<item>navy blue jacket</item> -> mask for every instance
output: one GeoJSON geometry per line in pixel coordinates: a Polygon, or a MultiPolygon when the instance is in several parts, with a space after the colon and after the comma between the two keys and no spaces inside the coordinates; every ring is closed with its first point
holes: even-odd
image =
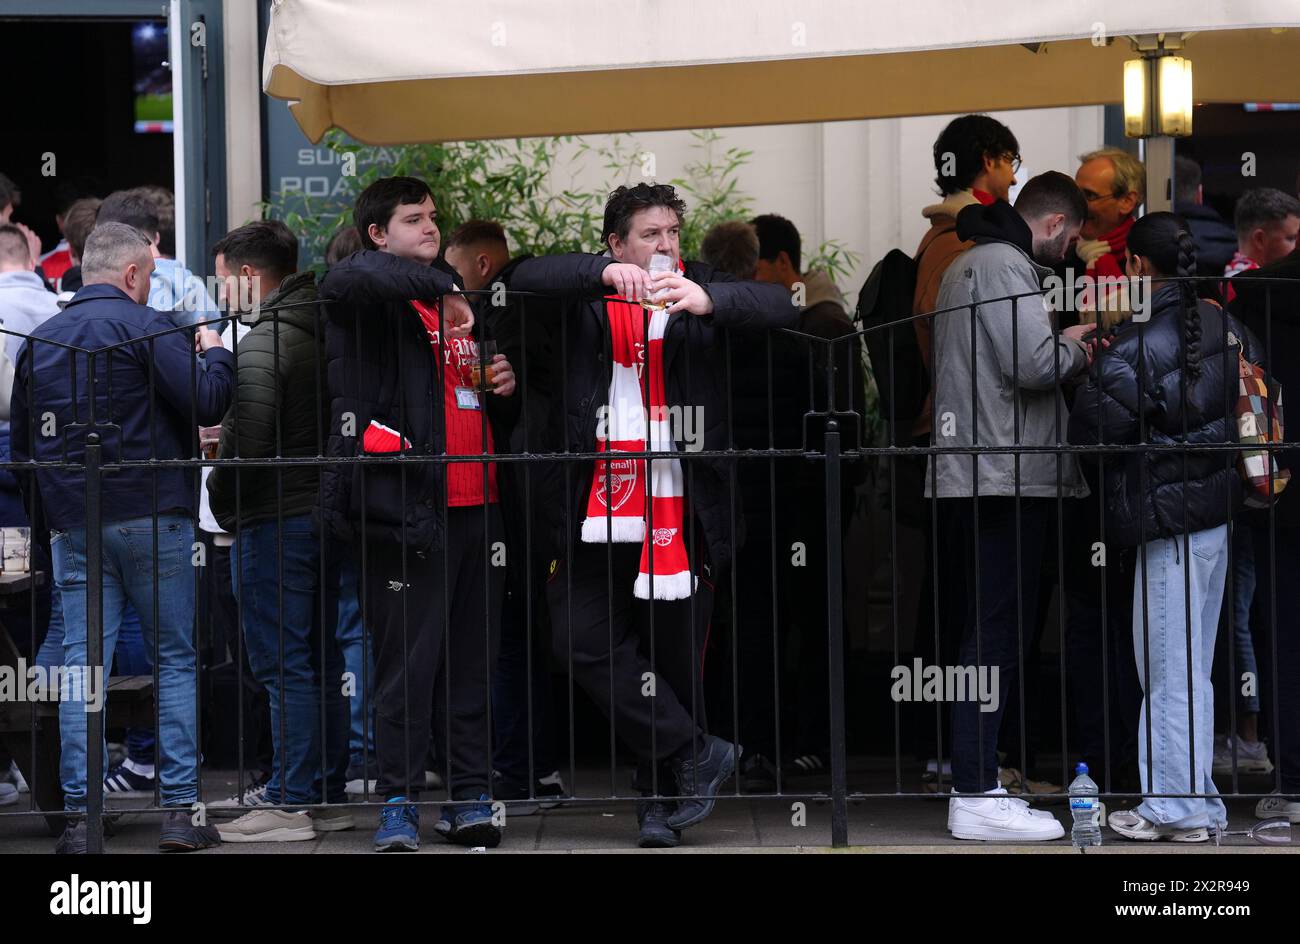
{"type": "MultiPolygon", "coordinates": [[[[178,329],[167,314],[136,303],[117,287],[100,283],[82,287],[63,311],[37,327],[19,353],[11,407],[13,461],[69,462],[77,468],[40,468],[34,474],[47,527],[60,530],[85,526],[84,439],[92,419],[101,435],[103,461],[195,458],[198,426],[219,424],[230,403],[235,383],[234,357],[219,347],[195,356],[192,329],[178,329]],[[89,352],[122,344],[94,358],[94,396],[92,405],[89,352]]],[[[145,469],[107,471],[103,479],[103,521],[118,521],[150,515],[154,509],[154,474],[145,469]]],[[[156,474],[157,512],[194,513],[197,495],[195,469],[170,467],[156,474]]],[[[31,487],[31,475],[19,474],[25,488],[31,487]]]]}

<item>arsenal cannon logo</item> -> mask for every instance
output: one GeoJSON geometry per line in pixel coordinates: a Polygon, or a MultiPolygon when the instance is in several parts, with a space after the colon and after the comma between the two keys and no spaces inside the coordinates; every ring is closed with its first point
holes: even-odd
{"type": "Polygon", "coordinates": [[[596,496],[602,507],[607,507],[614,511],[619,510],[634,493],[639,479],[640,465],[644,460],[626,458],[601,461],[597,465],[597,483],[596,496]]]}

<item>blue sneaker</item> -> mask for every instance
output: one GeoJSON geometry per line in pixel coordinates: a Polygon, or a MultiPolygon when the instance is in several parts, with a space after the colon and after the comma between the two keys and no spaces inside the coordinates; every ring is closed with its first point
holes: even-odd
{"type": "Polygon", "coordinates": [[[443,805],[440,818],[434,826],[435,831],[451,842],[470,847],[496,848],[500,843],[503,830],[494,822],[489,796],[483,793],[476,802],[443,805]]]}
{"type": "Polygon", "coordinates": [[[377,852],[400,851],[417,851],[419,847],[418,824],[418,807],[406,802],[405,797],[390,798],[384,805],[380,814],[380,825],[374,836],[374,848],[377,852]]]}

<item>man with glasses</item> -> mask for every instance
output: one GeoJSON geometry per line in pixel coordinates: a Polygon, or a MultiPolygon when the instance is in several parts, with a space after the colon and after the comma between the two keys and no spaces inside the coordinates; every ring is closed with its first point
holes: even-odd
{"type": "MultiPolygon", "coordinates": [[[[931,224],[913,257],[918,267],[912,314],[918,315],[934,311],[940,283],[950,263],[974,244],[956,235],[956,218],[961,209],[974,204],[990,205],[996,200],[1010,201],[1009,190],[1015,183],[1021,164],[1018,141],[1011,129],[990,116],[974,114],[958,117],[948,124],[935,141],[933,152],[940,201],[922,208],[921,214],[931,224]]],[[[931,362],[932,319],[916,318],[913,322],[922,356],[928,368],[931,362]]],[[[915,420],[911,433],[928,446],[930,428],[931,408],[928,398],[924,408],[915,420]]]]}
{"type": "MultiPolygon", "coordinates": [[[[960,211],[972,205],[990,206],[997,200],[1008,202],[1020,168],[1019,142],[1010,128],[988,115],[972,114],[954,118],[935,139],[932,150],[938,199],[920,210],[930,225],[913,255],[917,271],[912,310],[915,317],[935,311],[941,282],[950,265],[975,243],[958,236],[956,219],[960,211]]],[[[964,597],[955,568],[940,567],[943,592],[938,615],[930,605],[917,607],[918,652],[934,652],[937,632],[943,664],[954,662],[964,622],[964,597]]],[[[944,777],[931,712],[918,713],[918,759],[926,762],[927,774],[922,783],[936,786],[944,777]]],[[[932,388],[916,417],[909,420],[899,417],[900,427],[896,439],[899,445],[930,446],[932,411],[932,388]]],[[[897,495],[922,495],[929,462],[923,457],[897,462],[895,471],[897,495]]],[[[933,505],[916,501],[926,517],[917,521],[927,543],[921,599],[933,599],[936,576],[931,545],[935,532],[928,522],[933,505]]],[[[926,371],[932,370],[933,318],[914,317],[912,324],[926,371]]],[[[939,519],[937,537],[940,547],[949,544],[947,516],[939,519]]]]}
{"type": "MultiPolygon", "coordinates": [[[[1075,179],[1087,202],[1088,215],[1075,248],[1078,264],[1073,262],[1076,279],[1080,274],[1077,270],[1080,263],[1094,283],[1105,280],[1118,280],[1124,276],[1127,235],[1134,221],[1137,209],[1144,199],[1145,167],[1141,161],[1124,149],[1109,147],[1082,155],[1075,179]]],[[[1115,307],[1099,305],[1098,300],[1106,297],[1104,288],[1090,289],[1084,295],[1084,310],[1110,310],[1115,307]]]]}

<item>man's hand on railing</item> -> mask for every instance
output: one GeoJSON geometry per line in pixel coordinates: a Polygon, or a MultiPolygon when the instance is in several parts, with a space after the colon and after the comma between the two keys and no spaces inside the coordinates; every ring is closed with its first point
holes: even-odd
{"type": "Polygon", "coordinates": [[[712,299],[702,286],[674,272],[660,272],[651,276],[651,291],[656,302],[663,303],[669,313],[682,310],[698,315],[710,315],[714,308],[712,299]]]}
{"type": "Polygon", "coordinates": [[[639,266],[628,263],[613,263],[602,270],[601,279],[603,284],[614,289],[616,294],[633,303],[638,303],[651,294],[651,285],[648,273],[639,266]]]}
{"type": "Polygon", "coordinates": [[[471,307],[463,296],[457,295],[448,295],[443,298],[442,308],[443,328],[445,336],[452,339],[468,337],[471,333],[475,322],[471,307]]]}

